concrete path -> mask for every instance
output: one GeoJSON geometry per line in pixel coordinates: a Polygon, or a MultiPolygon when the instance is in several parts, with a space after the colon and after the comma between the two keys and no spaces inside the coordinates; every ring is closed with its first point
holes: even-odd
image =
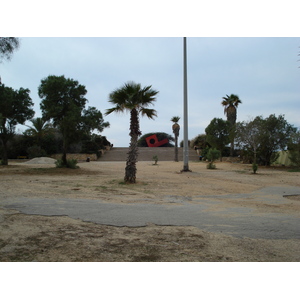
{"type": "Polygon", "coordinates": [[[15,209],[25,214],[34,214],[48,216],[68,216],[72,218],[106,225],[136,227],[145,226],[149,223],[160,225],[194,226],[206,231],[222,233],[237,237],[242,237],[272,239],[281,239],[300,238],[300,218],[299,213],[265,213],[246,205],[248,201],[272,205],[281,204],[296,203],[283,196],[300,194],[300,187],[270,187],[247,194],[235,194],[216,196],[208,196],[202,195],[189,198],[174,196],[165,197],[163,204],[147,203],[146,198],[144,203],[132,204],[106,203],[96,199],[36,199],[24,198],[1,200],[0,205],[9,209],[15,209]],[[246,206],[225,205],[225,199],[237,200],[246,206]]]}

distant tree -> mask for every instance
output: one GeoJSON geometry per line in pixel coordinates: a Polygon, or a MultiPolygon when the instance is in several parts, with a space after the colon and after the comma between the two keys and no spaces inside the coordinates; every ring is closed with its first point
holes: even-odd
{"type": "MultiPolygon", "coordinates": [[[[214,118],[206,128],[205,130],[206,134],[206,140],[212,147],[217,149],[221,151],[221,153],[222,153],[227,144],[230,142],[229,134],[230,130],[230,123],[220,118],[214,118]]],[[[221,159],[222,161],[222,157],[221,155],[221,159]]]]}
{"type": "Polygon", "coordinates": [[[222,98],[224,100],[220,103],[224,106],[224,113],[227,117],[227,120],[230,124],[230,144],[231,142],[230,154],[231,158],[233,156],[234,148],[235,125],[236,124],[237,114],[237,109],[238,105],[242,103],[242,102],[237,95],[233,94],[229,95],[225,95],[227,96],[222,98]]]}
{"type": "Polygon", "coordinates": [[[88,109],[84,109],[82,114],[81,121],[81,128],[85,134],[89,135],[91,134],[93,130],[97,130],[98,132],[102,132],[104,129],[109,127],[110,126],[109,122],[104,122],[104,119],[102,113],[94,107],[88,107],[88,109]]]}
{"type": "Polygon", "coordinates": [[[238,123],[237,126],[236,141],[240,148],[253,153],[253,161],[255,165],[257,162],[264,165],[269,165],[278,158],[278,151],[286,149],[292,135],[296,132],[296,128],[291,125],[284,119],[284,115],[279,115],[277,118],[273,113],[270,116],[264,119],[261,115],[250,121],[238,123]]]}
{"type": "MultiPolygon", "coordinates": [[[[180,147],[183,147],[184,145],[184,140],[181,140],[180,145],[180,147]]],[[[190,139],[189,141],[188,139],[188,147],[190,147],[191,143],[190,139]]]]}
{"type": "Polygon", "coordinates": [[[192,148],[197,151],[197,155],[198,155],[200,160],[206,159],[207,158],[206,156],[208,152],[209,148],[211,148],[211,145],[207,142],[207,138],[206,134],[200,134],[191,140],[191,148],[192,148]]]}
{"type": "Polygon", "coordinates": [[[211,146],[207,143],[207,139],[206,134],[200,134],[198,135],[194,138],[191,140],[191,147],[194,148],[194,147],[201,148],[205,148],[207,146],[211,146]]]}
{"type": "Polygon", "coordinates": [[[137,84],[133,82],[128,82],[121,87],[113,91],[109,96],[109,102],[115,106],[106,110],[106,115],[107,115],[113,112],[119,112],[130,111],[130,132],[129,134],[131,138],[127,160],[126,164],[124,181],[130,183],[136,183],[136,164],[138,155],[138,151],[137,144],[138,138],[141,134],[139,122],[139,115],[140,113],[143,117],[145,114],[148,118],[153,119],[157,115],[155,110],[147,108],[157,99],[155,97],[158,93],[158,91],[152,89],[152,86],[147,86],[142,88],[140,84],[137,84]]]}
{"type": "Polygon", "coordinates": [[[253,158],[253,163],[256,164],[257,162],[257,153],[262,141],[261,136],[262,132],[262,120],[259,116],[253,120],[238,122],[236,125],[236,142],[239,147],[244,149],[248,152],[249,151],[253,154],[254,160],[253,158]]]}
{"type": "Polygon", "coordinates": [[[19,43],[20,45],[19,38],[13,37],[0,37],[0,63],[5,59],[10,60],[13,52],[19,48],[19,43]]]}
{"type": "Polygon", "coordinates": [[[105,136],[103,136],[93,133],[94,134],[84,135],[84,136],[81,140],[81,152],[84,153],[95,153],[99,158],[102,154],[101,149],[106,149],[107,147],[111,147],[111,143],[109,142],[105,136]]]}
{"type": "Polygon", "coordinates": [[[81,152],[88,153],[96,153],[99,158],[101,155],[100,149],[104,149],[112,144],[107,140],[105,136],[98,135],[92,132],[96,130],[101,133],[104,129],[110,126],[109,122],[104,122],[104,119],[102,113],[94,107],[89,107],[83,110],[81,126],[82,132],[81,143],[81,152]]]}
{"type": "Polygon", "coordinates": [[[161,147],[174,147],[174,145],[170,142],[174,142],[175,141],[174,137],[169,134],[168,134],[164,132],[152,132],[143,135],[138,139],[137,146],[140,147],[148,147],[148,145],[146,141],[146,138],[153,135],[156,135],[158,140],[160,141],[164,139],[168,139],[169,141],[169,142],[160,146],[161,147]]]}
{"type": "Polygon", "coordinates": [[[32,124],[32,126],[25,125],[30,129],[25,130],[24,135],[33,137],[36,143],[36,145],[41,146],[41,142],[44,136],[49,133],[52,132],[53,132],[53,128],[52,124],[42,118],[38,117],[30,120],[32,124]]]}
{"type": "Polygon", "coordinates": [[[93,107],[86,110],[84,108],[87,101],[85,97],[87,91],[85,86],[79,84],[78,81],[62,76],[55,76],[51,75],[42,80],[38,90],[39,95],[42,100],[40,105],[44,120],[52,120],[54,126],[58,129],[62,136],[63,140],[63,146],[62,165],[67,166],[67,149],[70,144],[80,139],[84,131],[90,131],[95,129],[102,130],[110,124],[104,122],[101,113],[93,107]]]}
{"type": "Polygon", "coordinates": [[[293,165],[297,167],[300,167],[300,132],[298,129],[297,132],[296,132],[292,134],[288,143],[289,157],[293,165]]]}
{"type": "Polygon", "coordinates": [[[62,161],[65,166],[67,166],[67,159],[66,157],[68,145],[78,138],[77,134],[79,125],[81,118],[81,113],[85,106],[87,99],[84,97],[87,92],[85,86],[81,85],[76,81],[72,79],[68,79],[63,76],[55,76],[51,75],[42,80],[38,90],[39,97],[42,99],[40,105],[44,120],[52,120],[55,127],[57,127],[63,136],[63,152],[62,161]]]}
{"type": "Polygon", "coordinates": [[[19,90],[15,90],[0,83],[0,139],[2,147],[2,165],[8,165],[7,147],[7,143],[14,137],[15,133],[15,128],[17,124],[24,124],[25,121],[30,119],[34,116],[34,112],[32,108],[33,103],[29,95],[30,92],[29,89],[20,88],[19,90]]]}
{"type": "Polygon", "coordinates": [[[175,154],[174,161],[178,162],[178,140],[180,128],[180,124],[179,126],[178,122],[180,119],[180,117],[178,116],[174,116],[171,118],[171,122],[175,123],[172,126],[172,130],[174,134],[175,138],[175,154]]]}
{"type": "Polygon", "coordinates": [[[291,135],[297,131],[297,129],[285,120],[284,115],[280,115],[276,118],[275,114],[271,114],[269,117],[263,120],[261,117],[256,117],[261,119],[261,134],[260,136],[261,140],[259,149],[259,153],[261,164],[268,165],[275,161],[278,157],[277,151],[284,150],[286,149],[291,136],[291,135]]]}

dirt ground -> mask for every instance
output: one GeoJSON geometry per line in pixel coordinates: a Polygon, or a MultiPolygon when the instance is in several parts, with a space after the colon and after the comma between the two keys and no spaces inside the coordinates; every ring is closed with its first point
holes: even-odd
{"type": "MultiPolygon", "coordinates": [[[[56,262],[75,261],[94,262],[98,261],[109,262],[142,262],[146,261],[199,262],[243,262],[300,261],[300,239],[271,240],[243,238],[243,239],[205,231],[191,226],[159,226],[152,224],[137,228],[108,226],[85,222],[67,217],[30,215],[22,214],[15,210],[5,209],[1,204],[1,200],[21,197],[42,198],[98,199],[108,202],[137,203],[143,201],[150,203],[164,204],[161,196],[174,195],[188,197],[199,195],[222,195],[234,193],[248,193],[268,186],[300,186],[300,172],[289,172],[284,168],[259,168],[257,175],[252,174],[251,165],[224,162],[217,163],[217,170],[207,170],[204,162],[190,162],[189,167],[192,172],[180,172],[183,166],[181,162],[158,162],[157,166],[150,162],[137,162],[137,183],[133,185],[123,184],[125,162],[79,162],[79,169],[57,169],[53,165],[29,164],[11,161],[9,166],[0,166],[0,173],[0,261],[23,261],[56,262]]],[[[268,212],[284,212],[300,216],[300,195],[294,195],[292,204],[268,205],[253,201],[246,205],[268,212]]],[[[229,206],[242,205],[233,200],[224,198],[224,205],[229,206]]],[[[181,205],[175,202],[171,205],[181,205]]]]}

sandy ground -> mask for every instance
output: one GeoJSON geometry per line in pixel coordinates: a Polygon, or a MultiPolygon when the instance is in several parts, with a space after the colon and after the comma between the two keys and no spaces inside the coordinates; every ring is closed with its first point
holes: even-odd
{"type": "MultiPolygon", "coordinates": [[[[201,230],[193,227],[169,226],[157,226],[153,224],[140,228],[116,227],[90,223],[65,217],[50,217],[22,214],[15,210],[5,209],[1,204],[1,199],[9,199],[21,197],[42,198],[98,199],[109,202],[136,203],[143,201],[160,204],[164,201],[162,196],[175,195],[185,197],[192,197],[198,195],[224,195],[234,193],[249,193],[264,187],[277,186],[300,186],[300,172],[288,172],[283,168],[259,168],[257,175],[252,174],[250,165],[231,163],[217,163],[217,170],[206,170],[206,164],[201,162],[190,162],[189,166],[192,172],[180,172],[183,162],[158,162],[157,166],[150,162],[138,162],[137,183],[133,185],[123,184],[125,162],[82,162],[79,169],[58,169],[48,164],[29,164],[11,161],[9,166],[0,166],[0,261],[108,261],[172,261],[177,262],[181,261],[192,262],[201,261],[210,262],[237,261],[242,262],[267,261],[300,261],[300,239],[270,240],[245,238],[241,239],[201,230]]],[[[285,213],[300,216],[300,194],[290,197],[293,203],[277,205],[268,205],[249,200],[246,205],[267,212],[285,213]]],[[[236,200],[223,198],[224,206],[239,206],[236,200]]],[[[175,202],[171,205],[181,205],[175,202]]]]}

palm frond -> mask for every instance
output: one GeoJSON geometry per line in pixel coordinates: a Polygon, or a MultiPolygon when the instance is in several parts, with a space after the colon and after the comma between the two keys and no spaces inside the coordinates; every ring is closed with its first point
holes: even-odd
{"type": "Polygon", "coordinates": [[[111,107],[113,108],[106,109],[105,115],[108,115],[114,112],[118,113],[122,113],[124,110],[125,109],[119,106],[115,106],[117,107],[111,107]]]}
{"type": "Polygon", "coordinates": [[[178,116],[173,116],[170,121],[176,123],[180,120],[180,117],[178,116]]]}
{"type": "Polygon", "coordinates": [[[157,117],[157,111],[153,109],[141,108],[140,113],[141,111],[142,116],[146,116],[145,115],[150,119],[154,119],[154,117],[157,117]]]}

